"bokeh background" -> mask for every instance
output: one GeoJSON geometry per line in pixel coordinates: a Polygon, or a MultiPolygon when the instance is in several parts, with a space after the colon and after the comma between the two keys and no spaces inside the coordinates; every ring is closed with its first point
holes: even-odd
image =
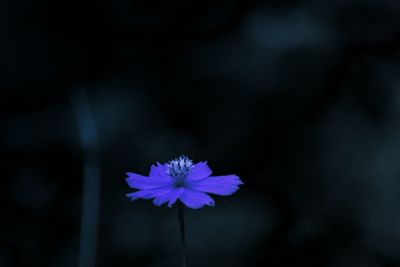
{"type": "Polygon", "coordinates": [[[229,0],[223,1],[191,0],[138,1],[134,0],[88,1],[2,0],[0,4],[0,54],[1,174],[0,267],[22,266],[89,267],[78,263],[86,256],[79,253],[96,246],[96,266],[179,266],[179,233],[176,208],[156,207],[149,201],[129,202],[124,194],[131,192],[124,180],[126,170],[146,174],[153,163],[167,161],[183,153],[196,161],[207,160],[216,175],[235,173],[246,183],[234,196],[215,197],[216,207],[187,211],[189,267],[256,266],[310,266],[355,267],[400,266],[400,2],[395,0],[275,1],[229,0]],[[96,244],[82,243],[83,230],[98,234],[96,244]]]}

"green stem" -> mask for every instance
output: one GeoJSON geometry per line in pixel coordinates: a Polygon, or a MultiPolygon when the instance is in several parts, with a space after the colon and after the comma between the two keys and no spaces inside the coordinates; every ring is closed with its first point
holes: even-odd
{"type": "Polygon", "coordinates": [[[181,239],[181,255],[182,267],[187,267],[186,254],[186,242],[185,229],[184,210],[184,206],[182,203],[178,203],[178,219],[180,227],[181,239]]]}

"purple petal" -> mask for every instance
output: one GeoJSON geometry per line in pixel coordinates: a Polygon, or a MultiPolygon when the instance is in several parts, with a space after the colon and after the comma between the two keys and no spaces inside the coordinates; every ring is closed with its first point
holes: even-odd
{"type": "Polygon", "coordinates": [[[197,209],[203,207],[204,205],[213,206],[214,206],[215,203],[213,199],[205,193],[196,191],[189,189],[185,189],[178,198],[189,208],[197,209]]]}
{"type": "Polygon", "coordinates": [[[149,189],[141,190],[136,192],[127,194],[126,196],[133,200],[140,198],[145,199],[149,199],[155,197],[156,197],[167,194],[174,189],[170,188],[165,187],[167,188],[149,189]]]}
{"type": "Polygon", "coordinates": [[[167,178],[169,177],[167,173],[167,166],[163,164],[161,164],[157,162],[157,165],[152,165],[150,171],[149,176],[152,177],[167,178]]]}
{"type": "Polygon", "coordinates": [[[168,203],[168,207],[171,208],[172,206],[177,200],[184,191],[184,189],[180,188],[178,188],[175,192],[174,190],[174,195],[172,196],[171,197],[168,203]]]}
{"type": "Polygon", "coordinates": [[[169,177],[164,178],[157,177],[159,176],[149,177],[144,176],[134,173],[127,172],[128,178],[126,178],[126,181],[131,188],[138,189],[151,189],[165,187],[171,186],[173,183],[172,179],[169,177]]]}
{"type": "Polygon", "coordinates": [[[239,177],[235,175],[228,175],[226,176],[218,176],[210,177],[203,179],[195,181],[189,181],[188,187],[194,190],[200,191],[208,193],[211,193],[224,196],[233,194],[234,192],[238,190],[240,184],[243,184],[239,177]]]}
{"type": "Polygon", "coordinates": [[[175,188],[163,195],[161,195],[157,197],[153,200],[153,203],[158,206],[160,206],[165,203],[169,201],[168,206],[170,207],[175,203],[181,193],[182,193],[183,189],[179,188],[175,188]]]}
{"type": "Polygon", "coordinates": [[[193,181],[205,178],[211,175],[212,173],[211,169],[208,167],[207,162],[200,162],[196,164],[195,164],[193,168],[187,176],[188,180],[193,180],[193,181]]]}

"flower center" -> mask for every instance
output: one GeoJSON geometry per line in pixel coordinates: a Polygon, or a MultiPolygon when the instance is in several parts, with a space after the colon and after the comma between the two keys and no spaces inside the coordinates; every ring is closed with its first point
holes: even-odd
{"type": "Polygon", "coordinates": [[[191,160],[187,157],[182,155],[178,158],[170,161],[166,163],[167,169],[167,174],[174,178],[175,182],[175,184],[174,182],[175,187],[181,187],[185,185],[186,181],[186,177],[190,171],[191,171],[194,166],[192,160],[191,160]]]}

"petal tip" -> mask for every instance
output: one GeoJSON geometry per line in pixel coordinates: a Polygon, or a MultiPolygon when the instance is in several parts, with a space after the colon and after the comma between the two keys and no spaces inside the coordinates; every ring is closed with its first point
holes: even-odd
{"type": "Polygon", "coordinates": [[[153,201],[153,204],[158,207],[160,207],[162,204],[157,201],[153,201]]]}
{"type": "Polygon", "coordinates": [[[130,201],[133,201],[137,199],[137,197],[131,195],[135,193],[129,193],[125,195],[128,199],[129,198],[130,201]]]}

